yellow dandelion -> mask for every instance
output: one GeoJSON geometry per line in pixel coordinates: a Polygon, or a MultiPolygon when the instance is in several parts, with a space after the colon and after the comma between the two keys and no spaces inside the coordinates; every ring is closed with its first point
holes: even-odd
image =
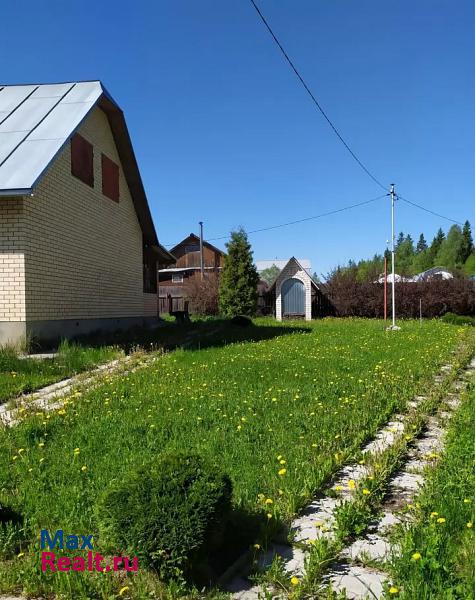
{"type": "Polygon", "coordinates": [[[439,513],[435,511],[434,511],[430,513],[430,517],[433,518],[437,516],[438,516],[439,513]]]}
{"type": "Polygon", "coordinates": [[[348,488],[352,490],[354,490],[356,487],[356,482],[352,479],[348,481],[348,488]]]}
{"type": "Polygon", "coordinates": [[[389,593],[394,595],[399,593],[399,589],[397,587],[393,586],[392,585],[389,589],[389,593]]]}
{"type": "Polygon", "coordinates": [[[441,517],[437,519],[437,523],[445,523],[446,521],[446,519],[442,517],[441,517]]]}
{"type": "Polygon", "coordinates": [[[20,448],[18,451],[19,454],[23,453],[25,450],[24,448],[20,448]]]}
{"type": "Polygon", "coordinates": [[[19,552],[21,553],[17,554],[17,558],[20,558],[24,556],[24,552],[19,552]]]}
{"type": "Polygon", "coordinates": [[[272,519],[273,515],[271,513],[267,513],[267,516],[266,514],[268,520],[272,519]]]}
{"type": "Polygon", "coordinates": [[[279,470],[278,473],[279,476],[284,476],[286,474],[287,470],[284,468],[283,468],[279,470]]]}
{"type": "Polygon", "coordinates": [[[365,495],[369,495],[371,493],[370,490],[369,490],[365,488],[366,489],[363,489],[362,493],[365,495]]]}
{"type": "Polygon", "coordinates": [[[87,466],[85,465],[84,464],[81,468],[81,471],[85,472],[87,470],[87,466]]]}
{"type": "Polygon", "coordinates": [[[260,544],[257,543],[253,545],[253,548],[256,550],[260,550],[261,548],[260,544]]]}
{"type": "Polygon", "coordinates": [[[420,560],[421,558],[421,554],[419,552],[415,552],[414,555],[413,553],[411,559],[414,561],[420,560]]]}
{"type": "Polygon", "coordinates": [[[471,522],[467,522],[466,527],[470,529],[473,527],[473,522],[469,521],[471,522]]]}
{"type": "Polygon", "coordinates": [[[41,442],[37,445],[41,448],[44,447],[45,443],[44,445],[44,442],[41,442]]]}
{"type": "Polygon", "coordinates": [[[129,589],[129,587],[127,586],[122,587],[119,591],[119,596],[123,596],[129,589]]]}
{"type": "Polygon", "coordinates": [[[273,500],[269,498],[268,497],[265,501],[265,504],[270,505],[268,504],[273,504],[273,500]]]}
{"type": "Polygon", "coordinates": [[[290,581],[292,585],[298,585],[299,583],[299,579],[295,576],[293,576],[290,581]]]}

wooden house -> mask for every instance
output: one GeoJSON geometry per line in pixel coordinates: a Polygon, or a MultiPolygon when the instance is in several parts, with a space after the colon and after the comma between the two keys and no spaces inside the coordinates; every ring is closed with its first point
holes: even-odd
{"type": "MultiPolygon", "coordinates": [[[[172,305],[174,310],[181,310],[187,294],[187,287],[201,277],[200,237],[192,233],[169,251],[175,257],[177,261],[159,270],[159,284],[160,312],[167,312],[169,305],[167,300],[168,296],[172,296],[172,305]]],[[[219,273],[224,264],[225,253],[207,241],[203,241],[203,266],[204,274],[219,273]]]]}

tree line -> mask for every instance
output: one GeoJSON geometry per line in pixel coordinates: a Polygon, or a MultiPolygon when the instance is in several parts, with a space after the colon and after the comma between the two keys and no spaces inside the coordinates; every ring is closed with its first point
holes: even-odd
{"type": "MultiPolygon", "coordinates": [[[[467,219],[462,228],[455,224],[448,230],[447,235],[440,227],[429,245],[423,233],[421,233],[416,244],[411,235],[400,232],[397,238],[395,246],[395,272],[406,277],[412,276],[434,267],[442,267],[458,277],[467,277],[475,274],[475,251],[470,223],[467,219]]],[[[370,259],[364,259],[357,262],[350,260],[347,265],[338,267],[326,279],[343,274],[353,276],[358,282],[375,281],[384,270],[384,257],[386,256],[388,263],[388,269],[390,269],[391,252],[387,249],[384,254],[376,254],[370,259]]]]}

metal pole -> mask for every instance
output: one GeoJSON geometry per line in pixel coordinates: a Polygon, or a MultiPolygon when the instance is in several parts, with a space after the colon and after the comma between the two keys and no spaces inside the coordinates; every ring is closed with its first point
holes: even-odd
{"type": "Polygon", "coordinates": [[[200,229],[200,265],[201,279],[203,279],[204,275],[204,267],[203,246],[203,222],[199,221],[200,229]]]}
{"type": "Polygon", "coordinates": [[[392,265],[392,328],[395,329],[396,327],[395,300],[395,224],[394,213],[395,199],[394,184],[391,184],[390,197],[391,195],[391,211],[392,249],[391,253],[392,265]]]}
{"type": "Polygon", "coordinates": [[[384,319],[386,325],[387,317],[387,258],[385,254],[384,259],[384,319]]]}

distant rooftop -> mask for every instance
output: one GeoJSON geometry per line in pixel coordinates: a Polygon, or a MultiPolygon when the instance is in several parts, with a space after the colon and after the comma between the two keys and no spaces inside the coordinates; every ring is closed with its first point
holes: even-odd
{"type": "MultiPolygon", "coordinates": [[[[270,268],[274,265],[281,270],[285,267],[289,260],[289,258],[283,259],[279,259],[275,259],[263,260],[256,260],[255,263],[256,268],[259,273],[266,269],[270,268]]],[[[311,261],[308,259],[303,259],[297,258],[298,261],[303,268],[310,274],[311,268],[311,261]]]]}

